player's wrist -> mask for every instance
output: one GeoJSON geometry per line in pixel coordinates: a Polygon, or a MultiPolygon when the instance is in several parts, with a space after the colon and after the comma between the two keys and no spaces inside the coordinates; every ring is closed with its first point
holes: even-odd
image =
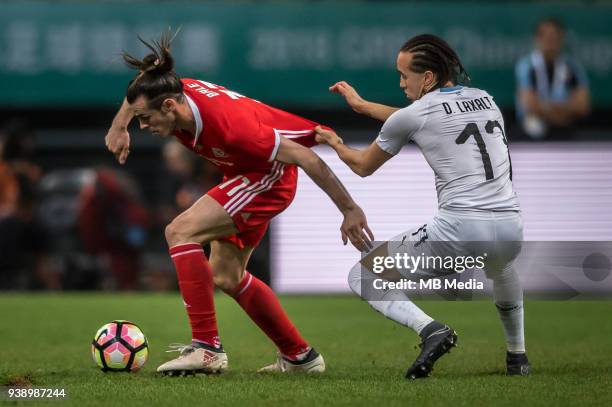
{"type": "Polygon", "coordinates": [[[353,107],[356,112],[360,114],[367,115],[371,114],[370,113],[370,102],[360,98],[357,102],[355,102],[353,107]]]}
{"type": "Polygon", "coordinates": [[[111,124],[110,130],[117,131],[127,131],[129,122],[126,123],[126,122],[122,120],[123,121],[113,121],[111,124]]]}
{"type": "Polygon", "coordinates": [[[345,216],[350,213],[354,211],[358,208],[357,204],[353,201],[349,201],[349,202],[344,203],[340,208],[341,213],[345,216]]]}
{"type": "Polygon", "coordinates": [[[340,137],[338,136],[331,140],[330,139],[329,145],[333,148],[335,149],[340,146],[344,144],[343,139],[340,137]]]}

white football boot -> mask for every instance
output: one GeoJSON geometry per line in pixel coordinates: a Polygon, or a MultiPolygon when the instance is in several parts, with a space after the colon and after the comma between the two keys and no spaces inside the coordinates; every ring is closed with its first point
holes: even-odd
{"type": "Polygon", "coordinates": [[[276,362],[272,364],[259,369],[258,372],[262,373],[285,372],[321,373],[325,372],[325,363],[323,357],[312,348],[304,361],[293,362],[286,359],[279,353],[278,353],[276,362]]]}
{"type": "Polygon", "coordinates": [[[165,363],[158,367],[157,372],[163,373],[164,375],[175,376],[193,375],[197,373],[212,374],[224,373],[228,366],[228,359],[226,354],[222,348],[216,351],[211,348],[195,347],[191,345],[177,344],[169,344],[170,350],[165,352],[181,352],[178,357],[165,363]]]}

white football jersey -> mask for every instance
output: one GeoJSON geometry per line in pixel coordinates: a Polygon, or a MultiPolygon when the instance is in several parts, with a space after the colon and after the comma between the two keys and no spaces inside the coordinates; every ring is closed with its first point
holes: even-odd
{"type": "Polygon", "coordinates": [[[412,141],[416,144],[435,173],[435,178],[439,208],[454,210],[513,211],[521,210],[512,183],[512,170],[502,114],[490,95],[483,90],[460,86],[456,86],[432,91],[410,105],[392,114],[383,125],[376,142],[381,149],[393,155],[397,154],[405,144],[412,141]]]}

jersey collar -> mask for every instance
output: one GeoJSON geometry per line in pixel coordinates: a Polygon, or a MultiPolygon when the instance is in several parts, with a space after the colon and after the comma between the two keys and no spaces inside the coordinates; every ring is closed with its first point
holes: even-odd
{"type": "Polygon", "coordinates": [[[443,93],[447,93],[457,91],[463,89],[464,86],[458,85],[450,87],[444,87],[439,89],[439,91],[443,93]]]}
{"type": "Polygon", "coordinates": [[[196,129],[193,144],[194,148],[195,147],[203,128],[203,124],[201,115],[197,106],[193,100],[186,94],[185,95],[186,99],[194,117],[196,125],[196,129]]]}

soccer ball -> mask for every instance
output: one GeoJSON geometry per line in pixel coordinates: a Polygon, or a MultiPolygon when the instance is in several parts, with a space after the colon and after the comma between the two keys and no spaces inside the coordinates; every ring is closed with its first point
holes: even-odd
{"type": "Polygon", "coordinates": [[[148,343],[146,338],[138,326],[131,322],[122,320],[115,320],[101,327],[97,332],[92,343],[91,350],[94,361],[103,371],[122,371],[133,372],[139,370],[145,363],[148,357],[148,343]]]}

